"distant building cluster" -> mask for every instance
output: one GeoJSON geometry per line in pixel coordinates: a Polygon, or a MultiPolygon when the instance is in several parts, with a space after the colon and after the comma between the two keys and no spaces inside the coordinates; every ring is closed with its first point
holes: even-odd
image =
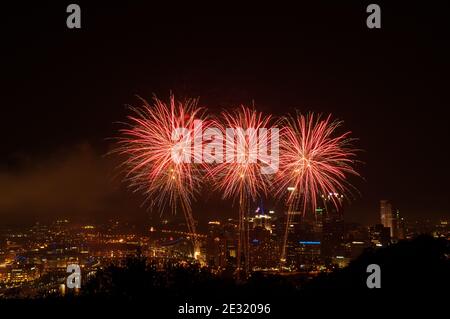
{"type": "MultiPolygon", "coordinates": [[[[367,248],[385,247],[400,240],[411,239],[420,234],[429,234],[435,237],[442,237],[450,239],[449,225],[447,220],[441,220],[437,223],[433,223],[429,220],[407,222],[405,218],[401,216],[399,210],[394,210],[390,202],[386,200],[380,200],[380,223],[369,226],[345,222],[343,209],[337,209],[332,202],[343,201],[343,196],[339,194],[329,194],[323,196],[314,213],[290,212],[292,218],[287,225],[287,211],[277,215],[274,211],[262,212],[260,207],[247,221],[248,225],[249,264],[251,271],[304,273],[310,275],[314,275],[320,272],[333,270],[337,267],[346,267],[351,260],[356,258],[367,248]],[[280,260],[280,252],[285,234],[287,234],[285,260],[280,260]]],[[[237,221],[230,220],[223,221],[214,220],[209,222],[206,242],[203,253],[206,257],[206,263],[211,267],[218,269],[224,269],[236,267],[236,251],[238,234],[237,229],[237,221]]]]}
{"type": "MultiPolygon", "coordinates": [[[[82,271],[82,283],[104,266],[117,263],[129,256],[142,256],[148,259],[162,271],[170,264],[182,264],[199,263],[213,273],[227,273],[231,275],[235,272],[238,250],[238,221],[233,219],[211,220],[202,228],[199,224],[200,232],[195,236],[201,250],[194,252],[193,240],[194,234],[186,233],[186,224],[165,220],[138,226],[124,221],[109,220],[102,223],[82,224],[63,219],[47,224],[37,223],[29,227],[9,228],[0,229],[0,298],[42,296],[68,293],[64,283],[68,275],[66,269],[69,264],[79,264],[82,271]]],[[[303,275],[308,278],[346,265],[368,248],[383,247],[404,239],[410,239],[422,233],[450,239],[450,225],[446,219],[434,223],[429,220],[408,222],[388,200],[380,200],[380,223],[369,226],[345,222],[343,209],[336,209],[332,202],[344,200],[340,194],[325,195],[314,213],[290,212],[291,220],[287,223],[287,212],[266,211],[261,205],[246,216],[246,253],[242,259],[250,272],[277,273],[303,275]],[[284,261],[279,257],[284,241],[286,246],[284,261]]]]}

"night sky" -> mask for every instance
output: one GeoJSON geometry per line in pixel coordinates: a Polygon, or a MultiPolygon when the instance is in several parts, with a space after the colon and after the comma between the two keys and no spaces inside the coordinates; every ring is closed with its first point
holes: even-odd
{"type": "MultiPolygon", "coordinates": [[[[449,55],[448,11],[437,4],[403,2],[396,4],[379,2],[382,12],[382,30],[371,30],[366,27],[366,7],[370,2],[312,6],[302,5],[290,8],[220,7],[215,8],[155,7],[150,4],[132,5],[125,1],[121,4],[81,2],[82,30],[66,28],[66,3],[2,6],[1,29],[1,68],[2,86],[0,169],[0,219],[4,222],[22,222],[58,216],[133,216],[137,218],[147,215],[145,208],[140,207],[142,196],[130,193],[115,175],[116,159],[104,155],[111,149],[111,137],[117,136],[118,122],[124,121],[128,112],[126,104],[137,104],[136,94],[150,100],[153,93],[166,100],[171,90],[177,97],[200,97],[200,106],[207,106],[212,112],[254,102],[257,109],[280,116],[296,110],[332,113],[334,117],[344,120],[344,127],[359,139],[356,146],[362,149],[358,170],[364,178],[351,180],[360,192],[346,209],[347,219],[370,224],[378,221],[379,199],[390,199],[406,218],[450,216],[448,152],[449,125],[447,116],[449,83],[448,77],[449,55]]],[[[237,209],[209,194],[195,206],[194,215],[204,218],[233,216],[237,209]]]]}

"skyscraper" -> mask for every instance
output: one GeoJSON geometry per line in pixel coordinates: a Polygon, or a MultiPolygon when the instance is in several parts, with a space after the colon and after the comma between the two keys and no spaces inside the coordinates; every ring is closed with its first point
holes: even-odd
{"type": "Polygon", "coordinates": [[[392,214],[392,227],[390,232],[392,240],[396,242],[399,238],[400,219],[400,214],[398,209],[395,209],[392,214]]]}
{"type": "Polygon", "coordinates": [[[226,239],[224,235],[223,227],[219,221],[210,221],[208,224],[208,233],[206,243],[206,260],[208,264],[212,267],[222,268],[226,266],[226,239]]]}
{"type": "Polygon", "coordinates": [[[265,229],[270,232],[272,232],[272,220],[271,216],[263,214],[258,214],[253,217],[253,228],[261,227],[261,228],[265,229]]]}
{"type": "Polygon", "coordinates": [[[343,199],[343,194],[331,193],[327,195],[322,195],[322,200],[321,207],[318,207],[320,211],[322,219],[322,241],[321,254],[326,260],[337,256],[342,256],[344,253],[344,238],[345,234],[344,225],[344,214],[342,206],[344,197],[343,199]],[[335,202],[339,202],[339,206],[335,206],[335,202]]]}
{"type": "Polygon", "coordinates": [[[391,237],[394,237],[393,218],[392,206],[390,202],[387,200],[380,200],[380,211],[381,223],[384,227],[388,227],[390,229],[390,233],[391,237]]]}

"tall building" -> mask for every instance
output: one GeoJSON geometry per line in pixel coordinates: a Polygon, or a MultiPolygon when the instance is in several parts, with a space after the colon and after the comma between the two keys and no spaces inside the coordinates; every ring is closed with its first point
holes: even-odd
{"type": "Polygon", "coordinates": [[[206,243],[206,261],[210,267],[222,268],[226,267],[226,239],[224,235],[223,227],[219,221],[210,221],[208,224],[208,231],[206,243]]]}
{"type": "Polygon", "coordinates": [[[389,228],[390,230],[390,235],[393,239],[394,235],[393,214],[392,207],[391,203],[387,200],[380,200],[380,210],[381,224],[385,227],[389,228]]]}
{"type": "Polygon", "coordinates": [[[320,254],[321,244],[321,217],[311,213],[307,214],[303,214],[302,212],[291,212],[292,218],[288,227],[288,234],[286,248],[286,257],[287,265],[295,267],[297,269],[307,270],[312,269],[321,262],[320,254]]]}
{"type": "Polygon", "coordinates": [[[253,229],[257,228],[258,227],[265,229],[271,233],[272,231],[272,217],[268,215],[262,214],[257,214],[252,218],[253,224],[253,229]]]}
{"type": "Polygon", "coordinates": [[[344,225],[344,218],[342,206],[343,199],[343,195],[335,193],[331,193],[327,195],[322,195],[322,248],[321,253],[324,258],[328,259],[337,256],[342,256],[345,250],[344,243],[345,230],[344,225]]]}
{"type": "Polygon", "coordinates": [[[249,231],[249,248],[250,252],[249,256],[250,265],[253,270],[274,268],[279,263],[279,246],[274,230],[275,226],[272,221],[273,211],[271,214],[272,216],[265,214],[263,209],[258,208],[251,220],[252,226],[249,231]]]}
{"type": "Polygon", "coordinates": [[[391,237],[394,241],[398,241],[400,239],[404,239],[405,237],[405,225],[404,218],[401,217],[398,209],[396,209],[392,216],[392,227],[390,233],[391,233],[391,237]]]}
{"type": "Polygon", "coordinates": [[[225,246],[226,254],[226,267],[233,270],[236,266],[238,243],[239,234],[238,227],[238,220],[233,219],[229,219],[223,223],[223,233],[226,243],[225,241],[226,248],[225,246]]]}
{"type": "Polygon", "coordinates": [[[404,217],[400,216],[399,211],[397,211],[398,231],[398,239],[403,240],[407,238],[407,223],[404,217]]]}

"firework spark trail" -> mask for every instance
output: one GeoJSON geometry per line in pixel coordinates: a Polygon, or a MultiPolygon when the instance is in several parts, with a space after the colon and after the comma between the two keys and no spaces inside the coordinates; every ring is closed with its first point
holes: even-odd
{"type": "MultiPolygon", "coordinates": [[[[337,133],[337,129],[342,125],[342,121],[331,121],[331,115],[324,118],[313,113],[306,115],[298,115],[294,118],[286,118],[284,127],[281,132],[280,147],[280,169],[275,182],[277,196],[289,189],[286,201],[288,209],[288,214],[281,255],[281,260],[285,260],[288,226],[292,218],[291,214],[293,210],[300,210],[304,215],[309,208],[314,212],[320,195],[332,193],[348,193],[350,186],[346,178],[350,175],[359,175],[353,167],[356,150],[351,146],[353,139],[349,138],[350,132],[346,132],[342,134],[337,133]]],[[[339,203],[336,197],[331,196],[332,204],[338,207],[339,203]]]]}
{"type": "Polygon", "coordinates": [[[202,182],[202,164],[192,164],[181,161],[175,162],[172,155],[192,157],[194,163],[202,162],[195,157],[200,156],[193,149],[193,137],[201,133],[195,121],[203,118],[203,110],[197,107],[197,100],[188,100],[184,103],[176,101],[172,94],[168,105],[154,96],[153,105],[142,99],[143,104],[139,107],[131,107],[132,115],[128,116],[128,126],[120,131],[119,145],[116,152],[127,156],[127,160],[123,164],[130,187],[145,194],[152,207],[157,208],[162,212],[168,204],[174,213],[179,205],[186,219],[188,230],[193,236],[195,250],[197,245],[195,226],[191,208],[191,201],[199,190],[202,182]],[[186,128],[189,134],[182,137],[178,140],[172,140],[173,132],[179,128],[186,128]]]}
{"type": "Polygon", "coordinates": [[[246,255],[245,262],[245,269],[248,270],[248,250],[249,233],[245,223],[249,210],[249,204],[251,200],[256,200],[259,195],[266,194],[270,188],[270,176],[261,173],[261,168],[271,164],[257,153],[265,146],[259,144],[263,141],[258,138],[259,129],[267,128],[272,116],[265,116],[261,113],[242,105],[241,107],[231,112],[222,112],[222,121],[216,123],[217,127],[221,128],[223,139],[220,143],[227,146],[227,153],[226,160],[214,166],[209,166],[208,177],[214,181],[215,187],[223,193],[223,198],[226,199],[230,198],[239,203],[239,215],[238,228],[239,234],[237,264],[238,270],[238,276],[241,266],[242,251],[246,255]],[[232,148],[231,154],[229,154],[229,146],[238,144],[232,148]],[[232,130],[235,134],[227,134],[227,129],[232,130]]]}

